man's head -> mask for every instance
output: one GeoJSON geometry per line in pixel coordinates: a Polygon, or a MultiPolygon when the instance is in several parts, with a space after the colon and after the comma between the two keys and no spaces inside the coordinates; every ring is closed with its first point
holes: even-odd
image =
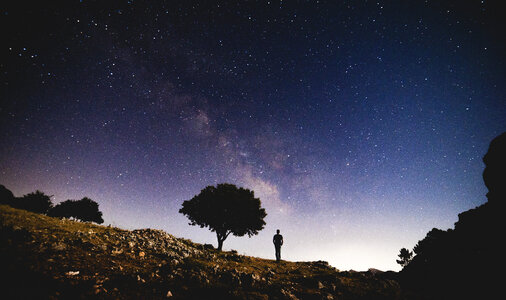
{"type": "Polygon", "coordinates": [[[278,235],[280,232],[280,230],[278,229],[276,231],[278,235]]]}

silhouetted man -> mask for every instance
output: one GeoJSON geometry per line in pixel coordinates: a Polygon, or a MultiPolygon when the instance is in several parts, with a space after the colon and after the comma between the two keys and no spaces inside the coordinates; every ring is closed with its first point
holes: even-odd
{"type": "Polygon", "coordinates": [[[276,234],[275,234],[273,238],[273,242],[275,246],[276,256],[276,260],[278,263],[281,259],[281,247],[283,244],[283,237],[280,233],[280,230],[278,229],[276,234]]]}

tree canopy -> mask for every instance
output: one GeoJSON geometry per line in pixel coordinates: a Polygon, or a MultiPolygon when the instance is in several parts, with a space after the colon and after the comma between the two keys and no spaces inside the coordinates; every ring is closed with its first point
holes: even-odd
{"type": "Polygon", "coordinates": [[[395,261],[399,264],[403,267],[404,267],[407,265],[408,265],[412,258],[413,254],[414,253],[405,248],[402,248],[398,256],[400,259],[395,261]]]}
{"type": "Polygon", "coordinates": [[[187,216],[190,221],[190,225],[197,225],[202,228],[207,227],[213,232],[217,232],[218,250],[221,250],[225,239],[231,234],[238,236],[243,236],[247,234],[250,237],[257,234],[266,224],[264,220],[266,213],[264,208],[261,208],[261,202],[259,198],[255,198],[254,192],[248,189],[240,188],[232,184],[225,183],[215,186],[208,186],[191,199],[183,202],[182,207],[179,212],[187,216]]]}
{"type": "Polygon", "coordinates": [[[11,206],[17,208],[23,209],[34,212],[39,213],[45,214],[51,209],[53,205],[49,196],[42,192],[38,190],[35,192],[27,194],[20,198],[13,199],[11,206]]]}
{"type": "Polygon", "coordinates": [[[50,212],[50,216],[64,218],[74,218],[83,221],[88,221],[95,222],[99,224],[103,223],[102,212],[99,211],[98,205],[99,204],[89,198],[85,197],[80,200],[67,200],[55,206],[50,212]]]}
{"type": "Polygon", "coordinates": [[[15,198],[12,192],[4,186],[2,185],[0,185],[0,204],[3,204],[12,205],[13,202],[15,198]]]}

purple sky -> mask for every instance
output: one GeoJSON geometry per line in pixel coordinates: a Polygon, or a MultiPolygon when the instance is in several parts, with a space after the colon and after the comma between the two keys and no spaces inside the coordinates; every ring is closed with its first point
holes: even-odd
{"type": "Polygon", "coordinates": [[[226,182],[252,189],[268,212],[266,228],[255,237],[228,237],[223,247],[258,257],[275,258],[272,237],[278,227],[284,236],[283,258],[290,260],[325,260],[341,270],[400,269],[395,260],[401,247],[412,248],[431,228],[450,229],[459,213],[486,202],[486,190],[481,177],[484,166],[481,160],[491,140],[505,130],[505,19],[489,1],[412,1],[409,5],[401,1],[251,1],[238,5],[220,1],[210,4],[188,1],[127,1],[105,4],[100,1],[66,1],[64,5],[40,4],[21,8],[0,6],[2,35],[0,70],[0,182],[19,196],[38,189],[53,196],[54,203],[87,196],[98,202],[106,223],[125,228],[158,228],[196,242],[217,244],[212,232],[188,225],[188,220],[178,212],[182,203],[200,192],[205,186],[226,182]]]}

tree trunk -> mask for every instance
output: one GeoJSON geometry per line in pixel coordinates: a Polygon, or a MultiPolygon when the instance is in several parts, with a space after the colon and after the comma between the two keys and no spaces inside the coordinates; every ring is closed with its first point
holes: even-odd
{"type": "Polygon", "coordinates": [[[220,234],[217,233],[218,246],[217,250],[220,251],[222,251],[222,249],[224,238],[221,237],[220,234]]]}
{"type": "Polygon", "coordinates": [[[223,241],[223,240],[218,239],[218,248],[217,249],[218,251],[222,251],[223,241]]]}
{"type": "Polygon", "coordinates": [[[230,231],[225,231],[227,230],[221,232],[217,232],[218,248],[217,248],[220,252],[222,249],[223,243],[229,235],[232,232],[230,231]]]}

